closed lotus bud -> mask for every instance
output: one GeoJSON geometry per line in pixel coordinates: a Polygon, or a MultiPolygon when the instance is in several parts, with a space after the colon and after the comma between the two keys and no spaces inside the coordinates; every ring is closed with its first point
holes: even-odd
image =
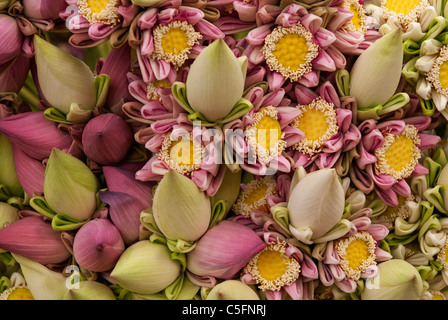
{"type": "Polygon", "coordinates": [[[96,106],[97,94],[94,75],[88,66],[82,61],[70,54],[37,36],[35,36],[34,41],[38,83],[45,98],[52,107],[56,108],[64,114],[68,114],[71,110],[73,103],[78,105],[83,110],[91,110],[96,106]]]}
{"type": "Polygon", "coordinates": [[[402,34],[399,28],[388,33],[376,41],[358,57],[350,73],[350,95],[356,99],[358,108],[368,108],[380,104],[384,104],[392,97],[396,90],[400,80],[403,61],[403,57],[402,34]]]}
{"type": "Polygon", "coordinates": [[[289,213],[289,217],[290,225],[296,229],[308,228],[311,229],[313,239],[323,236],[335,226],[340,220],[344,211],[345,201],[345,196],[344,191],[337,174],[334,169],[322,169],[308,174],[297,183],[291,191],[289,201],[287,206],[289,213]]]}
{"type": "Polygon", "coordinates": [[[361,296],[361,300],[419,300],[424,290],[424,287],[422,279],[417,269],[412,265],[404,260],[398,259],[394,259],[383,262],[378,265],[378,275],[366,283],[366,287],[361,296]]]}
{"type": "Polygon", "coordinates": [[[80,160],[58,149],[54,149],[51,153],[48,161],[45,173],[44,192],[45,198],[51,209],[57,213],[63,214],[76,220],[81,221],[85,220],[91,217],[96,209],[97,202],[96,195],[98,188],[98,182],[96,177],[86,165],[80,160]]]}
{"type": "Polygon", "coordinates": [[[244,89],[247,65],[247,57],[245,63],[238,59],[222,38],[218,39],[209,45],[200,53],[191,66],[187,77],[186,86],[186,94],[188,102],[194,111],[199,112],[209,121],[213,122],[226,117],[242,97],[244,89]]]}
{"type": "Polygon", "coordinates": [[[110,300],[116,300],[115,296],[111,289],[106,285],[97,281],[82,281],[77,283],[77,287],[69,289],[66,293],[63,298],[65,300],[110,300]]]}
{"type": "Polygon", "coordinates": [[[11,61],[20,54],[24,38],[24,36],[20,30],[15,18],[5,14],[0,14],[0,66],[11,61]]]}
{"type": "Polygon", "coordinates": [[[67,134],[59,130],[53,121],[46,119],[41,111],[34,111],[32,112],[25,112],[10,116],[0,121],[0,133],[6,136],[14,146],[21,148],[29,156],[39,160],[43,160],[48,158],[53,148],[56,148],[61,150],[68,149],[73,142],[73,139],[67,134]]]}
{"type": "Polygon", "coordinates": [[[206,300],[260,300],[258,294],[249,286],[241,281],[237,280],[226,280],[214,286],[207,296],[206,300]]]}
{"type": "Polygon", "coordinates": [[[232,206],[236,201],[239,195],[242,176],[242,169],[236,172],[232,172],[226,165],[226,171],[224,177],[218,190],[214,196],[212,197],[212,201],[215,202],[223,199],[227,203],[226,212],[227,214],[231,210],[232,206]]]}
{"type": "Polygon", "coordinates": [[[31,216],[16,221],[4,228],[0,230],[0,249],[10,252],[15,253],[36,261],[42,264],[57,264],[65,261],[70,257],[70,253],[65,246],[61,238],[61,232],[54,231],[50,223],[46,222],[42,217],[36,216],[31,216]]]}
{"type": "Polygon", "coordinates": [[[4,93],[5,92],[12,92],[19,93],[26,81],[30,68],[30,58],[23,56],[19,56],[10,68],[0,74],[0,92],[4,93]]]}
{"type": "Polygon", "coordinates": [[[181,239],[187,241],[195,241],[201,237],[207,230],[211,219],[211,208],[210,201],[207,195],[199,189],[193,181],[187,177],[173,170],[166,173],[160,182],[154,195],[153,208],[154,218],[160,231],[169,239],[174,240],[181,239]]]}
{"type": "Polygon", "coordinates": [[[16,146],[13,146],[14,159],[17,173],[17,177],[23,189],[30,199],[36,196],[42,195],[44,191],[45,169],[43,162],[33,158],[27,155],[23,150],[16,146]]]}
{"type": "Polygon", "coordinates": [[[86,125],[82,134],[82,143],[85,155],[96,163],[103,165],[111,165],[119,163],[127,154],[134,140],[132,131],[128,124],[120,117],[112,113],[102,114],[90,120],[86,125]]]}
{"type": "Polygon", "coordinates": [[[187,269],[193,273],[200,276],[210,276],[223,279],[231,279],[257,254],[265,248],[265,244],[253,230],[247,227],[231,221],[225,220],[219,223],[206,232],[191,252],[187,253],[187,269]]]}
{"type": "Polygon", "coordinates": [[[83,268],[90,271],[99,272],[104,272],[112,269],[115,265],[125,248],[124,242],[118,229],[114,226],[112,222],[106,219],[96,219],[88,222],[79,229],[75,236],[73,246],[73,255],[78,264],[83,268]]]}
{"type": "Polygon", "coordinates": [[[161,291],[171,284],[180,274],[181,270],[181,266],[179,262],[171,259],[171,253],[167,247],[161,244],[152,243],[146,240],[142,240],[130,246],[124,251],[110,275],[110,278],[123,288],[134,293],[145,294],[153,294],[161,291]]]}
{"type": "Polygon", "coordinates": [[[23,195],[23,190],[18,179],[14,159],[13,148],[11,143],[4,135],[0,134],[0,185],[5,185],[11,195],[18,196],[23,195]]]}
{"type": "Polygon", "coordinates": [[[59,272],[53,271],[41,264],[29,258],[16,254],[12,253],[13,257],[21,267],[21,271],[26,282],[27,286],[35,300],[62,300],[66,292],[66,288],[67,278],[59,272]]]}
{"type": "Polygon", "coordinates": [[[59,13],[64,10],[67,6],[66,0],[22,0],[22,4],[24,8],[24,14],[27,18],[49,20],[54,20],[59,18],[59,13]]]}
{"type": "Polygon", "coordinates": [[[18,209],[4,202],[0,202],[0,230],[11,224],[19,219],[18,213],[18,209]]]}

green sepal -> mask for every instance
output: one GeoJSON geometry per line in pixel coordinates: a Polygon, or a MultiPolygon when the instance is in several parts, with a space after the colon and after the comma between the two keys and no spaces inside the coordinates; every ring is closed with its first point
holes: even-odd
{"type": "Polygon", "coordinates": [[[421,43],[413,41],[414,40],[408,39],[403,43],[403,50],[404,54],[409,55],[419,55],[421,46],[421,43]]]}
{"type": "Polygon", "coordinates": [[[46,201],[45,198],[41,197],[32,197],[30,201],[30,206],[39,213],[51,219],[57,214],[56,212],[52,210],[46,201]]]}
{"type": "Polygon", "coordinates": [[[336,76],[336,86],[341,97],[350,96],[350,76],[349,72],[345,69],[341,69],[337,71],[336,76]]]}
{"type": "Polygon", "coordinates": [[[145,228],[152,232],[152,233],[157,235],[163,237],[163,234],[158,227],[153,215],[152,208],[148,208],[140,213],[140,221],[145,228]]]}
{"type": "Polygon", "coordinates": [[[52,107],[51,107],[44,110],[43,115],[45,118],[54,122],[66,124],[71,125],[75,124],[75,123],[68,120],[65,114],[56,108],[52,107]]]}
{"type": "Polygon", "coordinates": [[[96,108],[100,108],[104,106],[106,102],[110,85],[111,79],[109,75],[105,74],[99,74],[95,79],[95,86],[97,91],[97,95],[96,108]]]}
{"type": "Polygon", "coordinates": [[[423,98],[419,97],[421,109],[424,116],[426,116],[430,117],[435,113],[436,109],[434,102],[431,100],[424,100],[423,98]]]}
{"type": "Polygon", "coordinates": [[[405,79],[406,79],[408,83],[415,86],[417,83],[420,77],[420,73],[418,69],[417,69],[415,65],[417,60],[419,59],[419,56],[416,57],[408,61],[404,66],[402,70],[402,74],[405,79]]]}
{"type": "Polygon", "coordinates": [[[166,245],[171,252],[176,253],[187,253],[193,250],[196,246],[197,242],[195,241],[188,241],[181,239],[172,240],[170,239],[166,239],[166,245]]]}
{"type": "Polygon", "coordinates": [[[447,21],[444,17],[438,16],[431,21],[429,25],[428,30],[425,35],[420,42],[422,43],[424,41],[430,39],[435,39],[443,32],[447,25],[447,21]]]}
{"type": "Polygon", "coordinates": [[[270,208],[270,210],[274,220],[282,229],[284,231],[289,235],[291,235],[291,233],[289,229],[289,212],[286,206],[288,204],[284,203],[280,203],[270,208]]]}
{"type": "Polygon", "coordinates": [[[129,291],[117,284],[111,284],[113,285],[109,285],[109,287],[112,291],[116,297],[117,300],[129,300],[130,296],[133,293],[129,291]]]}
{"type": "Polygon", "coordinates": [[[367,108],[358,109],[357,112],[357,117],[359,121],[363,121],[369,119],[378,120],[380,119],[380,115],[383,109],[383,107],[381,104],[377,104],[377,105],[367,108]]]}
{"type": "Polygon", "coordinates": [[[10,287],[10,279],[5,276],[1,276],[0,279],[0,294],[4,291],[9,289],[10,287]]]}
{"type": "Polygon", "coordinates": [[[228,205],[227,201],[223,200],[218,200],[213,204],[212,211],[211,220],[209,225],[209,229],[210,229],[225,218],[227,214],[227,209],[228,205]]]}
{"type": "Polygon", "coordinates": [[[181,271],[181,274],[167,287],[163,290],[164,295],[166,296],[168,300],[176,300],[182,289],[185,277],[185,273],[181,271]]]}
{"type": "Polygon", "coordinates": [[[428,187],[432,187],[435,186],[442,170],[443,170],[443,166],[432,158],[430,157],[426,157],[423,162],[424,167],[426,167],[429,171],[429,172],[426,176],[428,187]]]}
{"type": "Polygon", "coordinates": [[[446,214],[448,214],[448,210],[445,208],[444,199],[442,195],[448,188],[448,186],[444,186],[438,185],[432,188],[428,188],[424,193],[425,196],[428,201],[435,206],[436,209],[440,212],[446,214]]]}
{"type": "Polygon", "coordinates": [[[10,266],[14,266],[18,263],[16,261],[10,252],[3,252],[1,253],[0,254],[0,262],[5,265],[10,266]]]}
{"type": "Polygon", "coordinates": [[[190,114],[194,114],[195,112],[191,107],[186,96],[186,84],[182,82],[177,81],[172,84],[171,88],[174,99],[179,103],[182,108],[190,114]]]}
{"type": "Polygon", "coordinates": [[[92,219],[83,220],[83,221],[76,220],[66,215],[57,213],[53,218],[51,224],[54,231],[70,231],[79,229],[82,226],[86,223],[92,219]]]}
{"type": "Polygon", "coordinates": [[[383,115],[397,110],[403,107],[409,103],[410,99],[409,95],[406,93],[401,92],[396,94],[389,99],[382,107],[382,112],[381,110],[380,115],[383,115]]]}
{"type": "Polygon", "coordinates": [[[6,185],[0,184],[0,201],[4,202],[8,200],[10,197],[11,196],[9,191],[6,185]]]}
{"type": "Polygon", "coordinates": [[[392,232],[388,234],[384,239],[389,247],[393,247],[400,244],[405,245],[409,244],[410,243],[416,239],[418,235],[417,233],[411,235],[399,236],[397,235],[393,232],[392,232]]]}
{"type": "Polygon", "coordinates": [[[416,266],[416,268],[418,271],[423,281],[429,281],[431,280],[436,276],[438,272],[430,266],[416,266]]]}

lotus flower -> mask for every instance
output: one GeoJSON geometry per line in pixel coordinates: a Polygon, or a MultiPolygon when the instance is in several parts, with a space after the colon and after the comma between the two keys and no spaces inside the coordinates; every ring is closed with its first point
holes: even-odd
{"type": "Polygon", "coordinates": [[[16,20],[12,17],[8,15],[4,14],[0,14],[0,24],[2,27],[0,33],[0,37],[1,41],[0,46],[2,48],[0,52],[0,68],[4,71],[21,53],[24,40],[24,36],[20,29],[18,24],[16,20]]]}
{"type": "Polygon", "coordinates": [[[64,296],[62,300],[117,300],[113,292],[107,285],[97,281],[81,281],[77,283],[78,287],[69,289],[64,296]]]}
{"type": "Polygon", "coordinates": [[[23,190],[18,179],[14,160],[13,147],[11,143],[5,136],[0,134],[0,184],[4,185],[7,189],[11,196],[19,196],[19,197],[23,195],[23,190]]]}
{"type": "Polygon", "coordinates": [[[260,298],[254,289],[249,286],[238,280],[226,280],[213,287],[211,291],[207,294],[206,300],[260,300],[260,298]]]}

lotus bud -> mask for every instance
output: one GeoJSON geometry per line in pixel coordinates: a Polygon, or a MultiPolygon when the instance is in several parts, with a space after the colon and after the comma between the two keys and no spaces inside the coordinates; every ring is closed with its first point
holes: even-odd
{"type": "Polygon", "coordinates": [[[59,18],[59,13],[65,10],[67,6],[66,0],[22,0],[22,4],[24,8],[24,15],[28,18],[43,20],[54,20],[59,18]]]}
{"type": "Polygon", "coordinates": [[[117,300],[112,290],[106,285],[97,281],[81,281],[77,283],[77,288],[70,288],[66,293],[63,298],[63,300],[102,300],[100,301],[107,300],[117,300]]]}
{"type": "Polygon", "coordinates": [[[0,74],[0,92],[4,93],[5,92],[12,92],[19,93],[25,83],[29,73],[30,67],[30,58],[23,56],[19,56],[11,66],[7,70],[0,74]]]}
{"type": "Polygon", "coordinates": [[[15,18],[5,14],[0,14],[0,66],[11,61],[20,54],[24,39],[24,36],[20,30],[15,18]]]}
{"type": "Polygon", "coordinates": [[[13,148],[11,143],[4,135],[0,134],[0,185],[2,184],[6,186],[10,194],[16,196],[23,196],[23,190],[18,179],[14,159],[13,148]]]}
{"type": "Polygon", "coordinates": [[[10,252],[18,254],[36,261],[42,264],[57,264],[65,261],[70,257],[70,253],[65,246],[61,238],[61,232],[54,231],[50,223],[46,222],[42,217],[36,216],[31,216],[23,218],[12,223],[6,227],[0,230],[0,249],[10,252]]]}
{"type": "Polygon", "coordinates": [[[245,226],[232,221],[223,220],[205,233],[191,252],[187,253],[187,269],[198,276],[210,276],[222,279],[231,279],[257,254],[265,248],[265,244],[253,230],[245,226]]]}
{"type": "Polygon", "coordinates": [[[424,285],[421,277],[417,269],[412,265],[404,260],[398,259],[392,259],[378,264],[378,274],[367,283],[364,291],[361,295],[361,300],[419,300],[419,299],[424,291],[424,285]]]}
{"type": "Polygon", "coordinates": [[[98,182],[96,177],[86,165],[80,160],[58,149],[54,149],[51,153],[47,163],[45,174],[44,191],[45,198],[51,209],[57,213],[63,214],[78,221],[82,221],[91,217],[96,209],[97,203],[96,194],[98,190],[98,182]]]}
{"type": "Polygon", "coordinates": [[[344,211],[345,201],[345,196],[344,191],[337,174],[334,169],[322,169],[308,174],[299,181],[292,189],[287,207],[289,212],[289,217],[290,225],[296,229],[309,228],[312,232],[312,239],[318,238],[324,235],[334,227],[341,219],[344,211]]]}
{"type": "Polygon", "coordinates": [[[153,243],[147,240],[142,240],[130,246],[124,251],[110,275],[110,278],[123,288],[129,291],[141,294],[153,294],[161,291],[171,284],[180,274],[181,270],[181,266],[179,262],[171,259],[171,253],[165,245],[153,243]]]}
{"type": "Polygon", "coordinates": [[[45,170],[45,166],[42,161],[37,160],[27,155],[23,150],[16,146],[13,146],[13,151],[16,170],[18,179],[23,189],[30,199],[36,196],[39,196],[43,194],[44,190],[45,170]]]}
{"type": "Polygon", "coordinates": [[[236,172],[231,171],[226,165],[226,171],[224,177],[218,190],[214,196],[212,197],[212,201],[215,202],[223,199],[227,203],[226,212],[227,214],[231,210],[232,206],[236,201],[239,195],[242,176],[242,170],[239,170],[236,172]]]}
{"type": "Polygon", "coordinates": [[[87,270],[95,272],[104,272],[112,269],[115,265],[125,248],[124,242],[119,231],[109,219],[96,219],[88,222],[79,229],[75,236],[73,246],[73,255],[79,266],[87,270]]]}
{"type": "Polygon", "coordinates": [[[209,45],[200,53],[191,66],[186,81],[186,96],[189,103],[193,110],[201,113],[209,121],[213,122],[226,117],[242,97],[243,93],[247,66],[247,57],[245,63],[241,63],[221,37],[209,45]]]}
{"type": "Polygon", "coordinates": [[[0,202],[0,230],[1,230],[12,223],[18,220],[19,218],[18,213],[18,209],[4,202],[0,202]]]}
{"type": "Polygon", "coordinates": [[[127,154],[134,140],[132,131],[128,124],[120,117],[112,113],[102,114],[90,120],[86,125],[82,134],[82,143],[85,155],[96,163],[103,165],[110,165],[119,163],[127,154]]]}
{"type": "Polygon", "coordinates": [[[154,195],[153,210],[154,218],[160,231],[169,239],[174,240],[181,239],[187,241],[196,241],[207,231],[211,218],[211,208],[210,201],[207,195],[199,189],[193,181],[187,177],[175,171],[171,170],[165,174],[158,186],[154,195]]]}
{"type": "Polygon", "coordinates": [[[0,133],[4,135],[10,140],[12,144],[20,148],[28,155],[38,160],[43,160],[48,158],[53,148],[64,150],[69,148],[73,142],[73,140],[70,135],[59,130],[53,121],[44,118],[43,112],[37,111],[32,112],[25,112],[10,116],[0,121],[0,133]]]}
{"type": "Polygon", "coordinates": [[[35,300],[62,300],[66,292],[66,278],[59,272],[52,271],[41,264],[33,260],[18,254],[12,253],[13,258],[20,264],[21,270],[28,288],[31,292],[35,300]]]}
{"type": "Polygon", "coordinates": [[[360,55],[354,64],[350,73],[350,93],[356,100],[358,108],[368,108],[379,104],[383,105],[392,97],[396,90],[400,80],[403,61],[403,57],[402,34],[399,28],[388,33],[376,41],[360,55]]]}
{"type": "Polygon", "coordinates": [[[214,286],[207,296],[205,300],[261,300],[255,290],[248,285],[238,280],[226,280],[214,286]]]}
{"type": "Polygon", "coordinates": [[[65,114],[69,114],[72,108],[72,104],[78,105],[83,110],[91,110],[96,106],[97,94],[94,75],[88,66],[81,60],[35,35],[34,40],[36,65],[37,69],[37,79],[43,95],[50,105],[65,114]]]}

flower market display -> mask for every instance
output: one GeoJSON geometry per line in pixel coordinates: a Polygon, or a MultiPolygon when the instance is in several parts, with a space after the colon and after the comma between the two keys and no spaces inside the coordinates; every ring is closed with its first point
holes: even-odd
{"type": "Polygon", "coordinates": [[[0,0],[0,300],[448,300],[448,3],[437,0],[0,0]]]}

